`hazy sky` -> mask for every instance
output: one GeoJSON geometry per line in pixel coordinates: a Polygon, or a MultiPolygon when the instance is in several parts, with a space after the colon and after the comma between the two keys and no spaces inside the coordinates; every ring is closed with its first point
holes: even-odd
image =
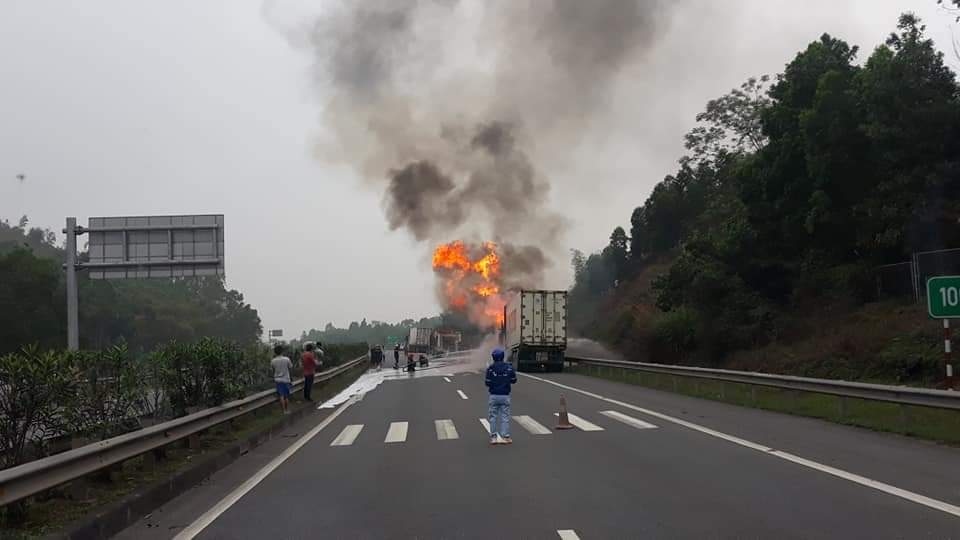
{"type": "MultiPolygon", "coordinates": [[[[133,215],[146,214],[223,213],[226,217],[227,282],[259,310],[266,328],[283,328],[288,336],[331,321],[340,325],[363,318],[389,321],[434,314],[437,310],[426,245],[415,243],[405,231],[388,232],[380,187],[361,181],[353,168],[317,158],[316,145],[330,136],[321,115],[328,96],[312,74],[312,57],[282,29],[311,24],[323,2],[240,0],[91,0],[84,2],[41,0],[0,0],[0,216],[12,221],[27,213],[33,225],[61,229],[65,216],[133,215]]],[[[911,10],[923,17],[940,48],[949,49],[953,16],[937,8],[935,0],[692,0],[675,2],[649,55],[620,74],[614,90],[564,160],[537,164],[552,181],[550,205],[571,223],[545,287],[566,287],[570,281],[564,249],[599,250],[615,225],[628,226],[630,213],[664,175],[674,172],[682,150],[681,138],[707,100],[727,92],[749,76],[779,72],[797,51],[826,31],[861,47],[860,61],[894,29],[898,13],[911,10]]],[[[476,1],[460,0],[466,10],[482,11],[476,1]]],[[[457,65],[482,64],[473,57],[456,58],[457,65]]]]}

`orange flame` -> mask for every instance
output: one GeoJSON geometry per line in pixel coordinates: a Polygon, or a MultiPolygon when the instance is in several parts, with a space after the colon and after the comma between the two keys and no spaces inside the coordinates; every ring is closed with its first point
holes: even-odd
{"type": "Polygon", "coordinates": [[[466,314],[472,322],[483,328],[499,327],[503,321],[503,307],[505,303],[501,294],[500,273],[500,259],[496,251],[497,245],[492,242],[485,242],[478,246],[468,246],[462,241],[454,241],[447,244],[441,244],[433,251],[432,268],[443,281],[441,294],[444,307],[466,314]]]}

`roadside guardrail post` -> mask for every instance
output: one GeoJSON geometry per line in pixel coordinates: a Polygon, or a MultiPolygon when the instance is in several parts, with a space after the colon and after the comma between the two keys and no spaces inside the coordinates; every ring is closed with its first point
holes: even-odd
{"type": "Polygon", "coordinates": [[[838,414],[838,421],[843,422],[846,416],[847,410],[847,398],[844,396],[840,396],[838,399],[838,406],[837,410],[838,414]]]}
{"type": "Polygon", "coordinates": [[[765,373],[687,366],[648,363],[580,357],[572,357],[573,361],[584,368],[587,373],[602,374],[602,368],[617,369],[651,377],[649,386],[655,388],[668,388],[663,377],[684,377],[714,381],[720,385],[720,397],[726,397],[725,385],[729,384],[775,388],[788,393],[785,397],[796,403],[801,393],[811,393],[939,409],[960,410],[960,393],[938,389],[888,385],[765,373]]]}
{"type": "Polygon", "coordinates": [[[159,463],[160,459],[156,450],[144,453],[141,457],[141,463],[142,469],[146,472],[150,472],[154,471],[157,467],[159,463]]]}
{"type": "MultiPolygon", "coordinates": [[[[199,448],[198,435],[232,419],[275,406],[277,398],[273,390],[264,390],[226,404],[202,410],[171,420],[43,458],[0,471],[0,506],[8,508],[34,495],[67,483],[69,491],[86,492],[86,480],[120,469],[125,461],[152,453],[152,457],[143,459],[144,464],[162,459],[164,446],[187,443],[188,448],[199,448]]],[[[328,381],[361,365],[365,356],[322,372],[317,382],[328,381]]],[[[302,388],[302,381],[297,381],[293,389],[302,388]]],[[[77,498],[87,498],[81,492],[77,498]]]]}

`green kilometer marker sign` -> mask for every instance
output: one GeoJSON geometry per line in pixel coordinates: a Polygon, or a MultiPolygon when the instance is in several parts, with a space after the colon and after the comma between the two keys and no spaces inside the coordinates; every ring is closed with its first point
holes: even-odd
{"type": "Polygon", "coordinates": [[[930,278],[927,282],[927,292],[928,312],[931,318],[940,319],[960,318],[960,276],[941,276],[930,278]]]}

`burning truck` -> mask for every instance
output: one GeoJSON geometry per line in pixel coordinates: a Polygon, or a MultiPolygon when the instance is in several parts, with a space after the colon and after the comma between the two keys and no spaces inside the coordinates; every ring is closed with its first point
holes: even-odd
{"type": "Polygon", "coordinates": [[[505,287],[501,257],[496,243],[490,241],[471,246],[461,240],[437,246],[434,252],[432,266],[439,278],[438,291],[443,308],[465,314],[479,329],[500,335],[500,341],[507,351],[510,360],[518,370],[562,371],[566,346],[566,291],[531,290],[505,287]]]}

